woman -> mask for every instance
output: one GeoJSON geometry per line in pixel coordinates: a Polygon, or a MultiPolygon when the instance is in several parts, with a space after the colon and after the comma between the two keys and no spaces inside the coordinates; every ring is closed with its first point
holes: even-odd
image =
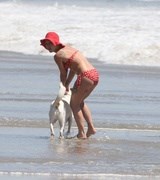
{"type": "Polygon", "coordinates": [[[77,138],[84,139],[85,139],[92,135],[96,133],[96,131],[93,124],[91,113],[88,107],[84,101],[85,98],[89,96],[90,92],[91,93],[98,83],[99,77],[98,72],[79,51],[70,46],[62,44],[59,40],[59,35],[54,32],[48,32],[45,37],[44,39],[40,40],[42,46],[43,46],[50,52],[55,52],[55,54],[54,59],[60,71],[60,79],[63,84],[66,88],[67,91],[69,89],[69,85],[71,82],[74,76],[77,75],[77,79],[74,85],[73,92],[72,91],[71,101],[70,105],[78,128],[78,133],[77,138]],[[88,124],[88,128],[87,133],[85,133],[84,126],[84,118],[88,124]]]}

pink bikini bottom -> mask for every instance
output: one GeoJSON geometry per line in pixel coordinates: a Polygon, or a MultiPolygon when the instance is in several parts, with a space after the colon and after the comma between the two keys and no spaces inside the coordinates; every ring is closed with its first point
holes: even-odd
{"type": "Polygon", "coordinates": [[[96,69],[90,69],[92,70],[88,70],[84,72],[79,75],[78,76],[76,81],[76,85],[78,88],[81,84],[82,78],[85,77],[89,79],[94,82],[95,86],[98,82],[99,80],[99,74],[96,69]]]}

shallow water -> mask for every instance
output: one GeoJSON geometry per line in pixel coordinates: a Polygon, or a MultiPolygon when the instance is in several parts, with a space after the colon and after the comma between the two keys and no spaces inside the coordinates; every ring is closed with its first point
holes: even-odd
{"type": "MultiPolygon", "coordinates": [[[[2,52],[0,58],[0,74],[1,78],[0,89],[0,140],[1,144],[0,153],[0,177],[7,178],[11,177],[16,178],[34,178],[40,179],[45,176],[46,180],[54,177],[59,178],[93,179],[141,179],[139,178],[148,179],[158,179],[160,175],[160,125],[159,120],[160,114],[159,110],[160,90],[159,82],[160,74],[159,68],[104,65],[95,60],[91,60],[98,69],[100,73],[100,83],[90,97],[86,100],[92,112],[95,126],[97,129],[97,134],[85,141],[74,139],[59,139],[59,129],[57,124],[56,129],[56,135],[55,139],[50,139],[48,115],[50,102],[55,98],[58,90],[59,76],[58,71],[51,57],[33,56],[28,56],[8,52],[2,52]]],[[[70,136],[77,135],[77,129],[74,122],[70,136]]]]}
{"type": "MultiPolygon", "coordinates": [[[[160,88],[159,83],[160,73],[159,68],[126,66],[117,66],[100,64],[96,60],[92,60],[92,63],[96,66],[100,73],[100,80],[99,84],[88,99],[86,101],[91,109],[95,125],[99,127],[121,128],[152,129],[160,129],[159,116],[160,118],[160,88]]],[[[0,74],[1,78],[0,101],[1,101],[0,106],[1,111],[0,118],[0,125],[21,126],[27,126],[48,127],[48,116],[49,106],[51,102],[56,96],[59,87],[59,73],[54,62],[52,57],[32,56],[25,56],[21,54],[5,53],[7,57],[1,55],[0,60],[0,74]]]]}
{"type": "MultiPolygon", "coordinates": [[[[148,175],[152,176],[159,175],[159,164],[160,160],[159,156],[160,140],[160,131],[142,131],[111,129],[99,129],[96,135],[88,140],[68,139],[59,139],[55,137],[55,139],[50,139],[47,128],[22,128],[0,127],[0,137],[1,147],[0,152],[1,156],[0,165],[0,173],[11,172],[16,174],[20,173],[23,175],[27,174],[30,175],[36,175],[40,174],[44,176],[45,174],[52,175],[58,175],[65,176],[66,173],[69,176],[86,174],[86,177],[93,174],[106,176],[110,174],[133,175],[139,175],[144,176],[148,175]]],[[[56,133],[58,133],[58,129],[56,129],[56,133]]]]}

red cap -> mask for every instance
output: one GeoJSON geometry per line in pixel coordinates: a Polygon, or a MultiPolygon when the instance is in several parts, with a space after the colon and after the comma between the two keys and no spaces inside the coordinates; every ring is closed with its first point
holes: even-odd
{"type": "Polygon", "coordinates": [[[40,40],[41,44],[41,45],[45,47],[45,41],[47,40],[51,41],[53,45],[56,45],[54,46],[61,44],[62,45],[64,45],[60,43],[58,34],[54,32],[48,32],[45,37],[44,39],[40,40]]]}

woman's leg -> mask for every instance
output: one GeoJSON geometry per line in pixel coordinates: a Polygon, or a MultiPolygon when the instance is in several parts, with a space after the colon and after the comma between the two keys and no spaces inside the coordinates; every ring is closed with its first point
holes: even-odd
{"type": "Polygon", "coordinates": [[[85,119],[87,123],[88,127],[88,129],[86,135],[88,137],[96,133],[96,129],[95,129],[93,124],[92,117],[90,110],[87,105],[88,104],[84,103],[81,109],[82,109],[82,112],[85,119]]]}
{"type": "Polygon", "coordinates": [[[77,124],[78,130],[78,138],[86,138],[86,135],[84,129],[84,120],[85,118],[88,124],[89,124],[88,128],[88,132],[87,133],[89,137],[93,132],[91,134],[91,128],[92,130],[94,129],[92,121],[91,114],[89,110],[86,105],[82,107],[83,102],[86,97],[91,93],[95,86],[92,81],[87,78],[82,78],[81,84],[79,88],[78,88],[76,92],[73,92],[71,99],[71,106],[74,116],[75,119],[77,124]]]}

